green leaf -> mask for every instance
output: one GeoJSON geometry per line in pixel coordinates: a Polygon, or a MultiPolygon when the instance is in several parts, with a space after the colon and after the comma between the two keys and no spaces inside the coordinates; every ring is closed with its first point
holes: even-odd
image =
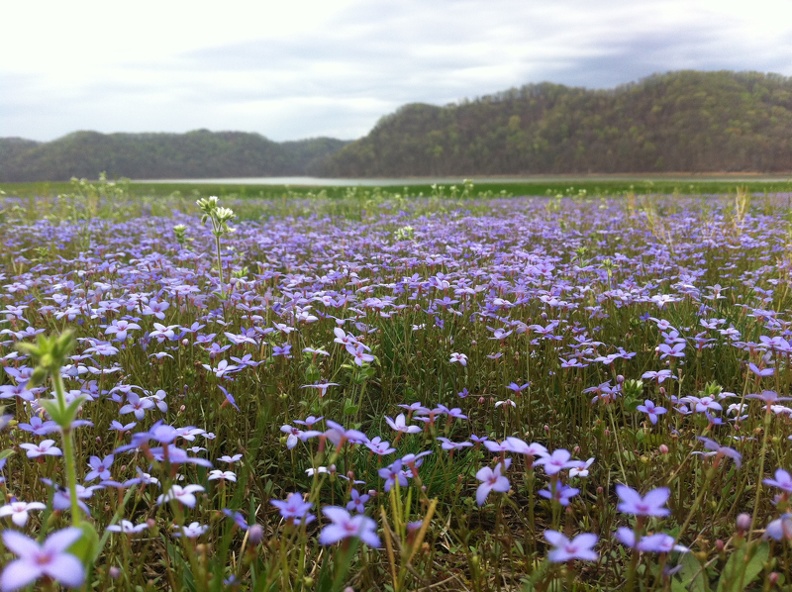
{"type": "Polygon", "coordinates": [[[40,404],[50,416],[54,422],[58,424],[61,428],[68,428],[76,418],[81,404],[88,398],[84,395],[80,395],[67,405],[65,409],[60,406],[58,401],[53,399],[41,400],[40,404]]]}
{"type": "Polygon", "coordinates": [[[734,551],[729,558],[722,572],[718,583],[717,592],[726,592],[739,589],[745,589],[761,572],[769,556],[769,546],[767,542],[763,542],[756,546],[746,547],[734,551]],[[742,581],[742,588],[736,587],[742,581]]]}
{"type": "Polygon", "coordinates": [[[69,403],[64,412],[65,418],[67,421],[66,425],[61,423],[62,427],[66,427],[72,423],[76,418],[78,414],[80,405],[89,398],[85,395],[79,395],[70,403],[69,403]]]}
{"type": "Polygon", "coordinates": [[[678,578],[672,579],[672,592],[709,592],[709,587],[704,566],[690,553],[682,554],[680,563],[682,568],[677,577],[678,578]]]}
{"type": "Polygon", "coordinates": [[[40,406],[43,408],[53,421],[61,427],[63,424],[63,411],[60,406],[58,401],[53,399],[39,401],[40,406]]]}
{"type": "Polygon", "coordinates": [[[82,532],[82,536],[69,547],[69,552],[74,555],[87,567],[93,564],[97,558],[100,549],[98,533],[92,524],[85,522],[81,522],[78,527],[82,532]]]}

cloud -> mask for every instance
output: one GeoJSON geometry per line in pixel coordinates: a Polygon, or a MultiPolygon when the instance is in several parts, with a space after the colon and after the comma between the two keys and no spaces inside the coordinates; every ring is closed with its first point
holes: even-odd
{"type": "MultiPolygon", "coordinates": [[[[317,2],[303,0],[271,13],[263,8],[271,4],[233,0],[222,12],[179,11],[183,2],[168,3],[160,20],[135,14],[130,27],[116,32],[100,29],[92,45],[81,35],[75,47],[45,41],[41,55],[28,55],[18,63],[0,63],[0,82],[14,91],[0,96],[0,125],[5,133],[46,140],[79,128],[106,131],[184,131],[197,128],[253,130],[277,140],[323,135],[352,138],[365,134],[381,117],[408,102],[425,102],[440,105],[529,83],[547,81],[593,88],[607,88],[660,72],[681,69],[722,69],[771,71],[792,76],[792,17],[789,3],[779,0],[753,0],[750,4],[726,0],[613,0],[603,4],[582,0],[560,0],[552,3],[529,0],[420,0],[317,2]],[[143,27],[148,21],[153,34],[143,35],[143,27]]],[[[85,17],[90,3],[75,1],[75,14],[85,17]]],[[[69,11],[61,11],[61,30],[69,30],[69,11]]],[[[143,8],[155,9],[150,0],[141,0],[143,8]]],[[[0,53],[13,41],[0,41],[0,53]]]]}

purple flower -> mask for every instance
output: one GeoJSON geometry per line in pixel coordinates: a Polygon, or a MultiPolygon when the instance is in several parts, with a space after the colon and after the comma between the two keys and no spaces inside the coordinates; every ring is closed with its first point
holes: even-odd
{"type": "Polygon", "coordinates": [[[531,383],[527,382],[521,385],[519,385],[515,382],[511,382],[507,387],[508,389],[513,391],[516,394],[518,394],[525,389],[529,387],[531,383]]]}
{"type": "Polygon", "coordinates": [[[675,343],[671,345],[665,343],[658,346],[656,350],[660,355],[660,360],[664,359],[668,357],[676,358],[680,358],[685,356],[684,351],[686,344],[683,342],[679,343],[675,343]]]}
{"type": "Polygon", "coordinates": [[[314,430],[310,430],[304,431],[287,424],[280,427],[280,431],[283,433],[288,434],[286,444],[288,449],[293,449],[297,444],[299,440],[304,442],[310,438],[320,436],[321,432],[314,430]]]}
{"type": "Polygon", "coordinates": [[[788,541],[792,540],[792,514],[786,513],[779,518],[773,521],[767,525],[764,536],[779,541],[784,540],[788,541]]]}
{"type": "Polygon", "coordinates": [[[643,405],[636,406],[636,410],[647,414],[652,424],[655,425],[658,420],[658,416],[666,413],[667,409],[663,407],[659,407],[655,405],[653,401],[646,399],[643,405]]]}
{"type": "Polygon", "coordinates": [[[32,416],[29,424],[23,423],[18,424],[18,427],[24,431],[30,432],[38,436],[44,436],[59,431],[60,427],[54,421],[50,420],[43,421],[39,416],[32,416]]]}
{"type": "Polygon", "coordinates": [[[631,549],[635,549],[641,552],[650,553],[668,553],[672,551],[685,552],[689,552],[688,548],[681,545],[675,544],[675,538],[665,533],[657,533],[645,536],[636,542],[635,531],[625,527],[619,527],[615,534],[616,539],[624,545],[631,549]]]}
{"type": "Polygon", "coordinates": [[[537,460],[534,464],[543,466],[546,474],[550,476],[554,475],[561,471],[561,470],[578,466],[578,461],[571,460],[571,453],[564,449],[558,449],[548,456],[545,456],[537,460]]]}
{"type": "Polygon", "coordinates": [[[368,437],[359,430],[352,429],[348,429],[337,423],[331,420],[326,420],[326,424],[328,428],[325,432],[325,435],[338,449],[346,442],[354,444],[364,443],[368,441],[368,437]]]}
{"type": "Polygon", "coordinates": [[[219,469],[210,470],[207,480],[213,480],[230,481],[235,482],[237,481],[237,477],[235,473],[231,471],[223,471],[219,469]]]}
{"type": "Polygon", "coordinates": [[[459,450],[463,449],[467,447],[472,447],[473,443],[468,441],[456,442],[451,441],[448,437],[437,437],[436,439],[441,442],[441,448],[448,451],[459,450]]]}
{"type": "Polygon", "coordinates": [[[762,483],[782,489],[785,493],[792,493],[792,476],[786,470],[778,468],[775,473],[775,479],[764,479],[762,483]]]}
{"type": "Polygon", "coordinates": [[[357,343],[352,353],[354,358],[355,364],[362,367],[364,363],[368,363],[374,361],[375,357],[371,354],[367,353],[363,344],[357,343]]]}
{"type": "Polygon", "coordinates": [[[55,441],[51,439],[46,439],[39,443],[39,444],[25,443],[20,444],[20,447],[27,450],[26,456],[29,458],[37,458],[43,456],[62,456],[62,451],[55,445],[55,441]]]}
{"type": "Polygon", "coordinates": [[[378,469],[378,473],[381,478],[385,479],[384,491],[388,493],[396,481],[400,487],[406,487],[408,484],[408,473],[402,469],[402,460],[397,460],[387,467],[378,469]]]}
{"type": "Polygon", "coordinates": [[[141,398],[135,393],[130,392],[127,396],[127,404],[120,408],[119,413],[122,415],[130,413],[134,413],[137,420],[143,420],[145,416],[145,411],[154,407],[155,403],[148,398],[141,398]]]}
{"type": "Polygon", "coordinates": [[[676,551],[684,553],[690,550],[682,545],[675,544],[675,538],[665,533],[655,533],[641,538],[637,545],[637,549],[642,552],[657,553],[668,553],[672,551],[676,551]]]}
{"type": "Polygon", "coordinates": [[[734,449],[726,446],[722,446],[715,441],[705,437],[701,436],[697,438],[703,442],[706,449],[710,451],[705,453],[699,452],[693,452],[693,454],[697,454],[705,456],[714,456],[718,459],[725,456],[732,459],[738,469],[741,467],[741,454],[734,449]]]}
{"type": "Polygon", "coordinates": [[[219,385],[218,384],[218,388],[224,393],[225,399],[221,406],[228,404],[235,408],[238,412],[240,409],[236,403],[235,399],[232,394],[227,391],[223,386],[219,385]]]}
{"type": "Polygon", "coordinates": [[[276,345],[273,346],[273,351],[272,356],[275,357],[281,356],[288,359],[292,357],[291,354],[291,350],[292,346],[288,343],[284,343],[284,344],[280,346],[276,345]]]}
{"type": "Polygon", "coordinates": [[[418,433],[422,431],[422,427],[414,425],[406,426],[406,420],[404,414],[399,414],[394,421],[389,417],[385,417],[386,423],[393,429],[397,431],[410,434],[414,433],[418,433]]]}
{"type": "Polygon", "coordinates": [[[1,536],[6,547],[18,556],[19,558],[7,564],[0,578],[0,586],[3,591],[12,591],[26,586],[42,576],[46,576],[68,587],[80,587],[85,579],[85,572],[82,563],[73,555],[65,551],[82,536],[82,532],[79,528],[71,527],[53,533],[40,545],[36,541],[13,530],[5,530],[1,536]]]}
{"type": "Polygon", "coordinates": [[[194,493],[206,491],[201,485],[194,484],[183,487],[174,484],[167,493],[159,495],[157,501],[158,506],[167,501],[175,500],[188,507],[193,508],[195,507],[197,501],[194,493]]]}
{"type": "Polygon", "coordinates": [[[480,469],[476,474],[476,478],[482,482],[477,489],[476,499],[478,506],[483,506],[487,497],[491,491],[506,492],[510,489],[510,483],[507,477],[502,474],[503,470],[507,468],[510,463],[510,459],[506,461],[506,468],[503,463],[498,463],[494,470],[487,466],[480,469]]]}
{"type": "Polygon", "coordinates": [[[774,373],[774,368],[770,367],[760,369],[757,365],[751,362],[749,365],[749,370],[759,377],[763,377],[772,376],[774,373]]]}
{"type": "Polygon", "coordinates": [[[286,520],[300,525],[303,521],[307,524],[315,518],[309,514],[309,510],[313,507],[313,503],[304,501],[302,494],[294,492],[288,494],[286,500],[270,500],[271,504],[279,509],[281,516],[286,520]]]}
{"type": "Polygon", "coordinates": [[[589,469],[594,462],[596,458],[592,457],[585,461],[576,461],[578,462],[577,466],[570,468],[569,473],[569,477],[580,477],[584,478],[589,476],[589,469]]]}
{"type": "Polygon", "coordinates": [[[91,467],[91,471],[86,475],[84,481],[89,482],[98,478],[103,480],[107,480],[111,478],[109,468],[113,463],[115,455],[111,454],[106,456],[103,460],[96,456],[91,456],[89,460],[89,466],[91,467]]]}
{"type": "Polygon", "coordinates": [[[144,522],[136,525],[128,520],[123,519],[117,524],[110,525],[106,527],[107,531],[132,535],[133,534],[139,534],[148,528],[148,524],[144,522]]]}
{"type": "Polygon", "coordinates": [[[543,489],[537,492],[541,496],[547,499],[551,499],[556,501],[561,505],[565,507],[569,505],[570,499],[579,493],[579,489],[567,486],[561,483],[557,483],[553,489],[543,489]]]}
{"type": "Polygon", "coordinates": [[[186,526],[173,525],[174,531],[173,536],[177,538],[183,537],[191,539],[198,538],[208,530],[208,525],[202,525],[198,522],[193,522],[186,526]]]}
{"type": "Polygon", "coordinates": [[[379,456],[383,456],[394,453],[397,450],[389,445],[391,444],[387,441],[382,440],[379,436],[373,438],[369,441],[365,443],[365,446],[371,450],[371,451],[379,456]]]}
{"type": "Polygon", "coordinates": [[[231,374],[241,369],[237,366],[229,364],[227,360],[221,360],[218,364],[216,368],[212,368],[209,364],[202,364],[202,367],[209,371],[214,373],[217,378],[223,378],[226,374],[231,374]]]}
{"type": "Polygon", "coordinates": [[[643,373],[641,378],[649,380],[656,380],[658,384],[662,384],[666,379],[673,379],[675,378],[670,370],[666,369],[658,371],[648,371],[643,373]]]}
{"type": "Polygon", "coordinates": [[[577,559],[585,561],[596,561],[598,557],[597,553],[592,549],[598,540],[597,535],[590,533],[583,533],[576,536],[571,540],[561,533],[553,530],[546,530],[543,537],[554,547],[548,554],[548,560],[555,563],[561,563],[577,559]]]}
{"type": "Polygon", "coordinates": [[[617,494],[620,499],[618,510],[624,513],[640,516],[655,516],[657,517],[668,516],[671,511],[664,507],[670,495],[670,490],[666,487],[658,488],[650,491],[643,497],[636,491],[627,486],[619,484],[616,487],[617,494]]]}
{"type": "Polygon", "coordinates": [[[376,531],[376,524],[373,519],[361,514],[353,516],[344,508],[330,506],[323,508],[322,513],[332,522],[323,528],[319,535],[319,542],[323,545],[330,545],[345,539],[356,537],[369,546],[379,548],[381,543],[376,531]]]}
{"type": "Polygon", "coordinates": [[[467,358],[466,354],[460,353],[452,353],[450,359],[450,363],[459,363],[463,366],[467,366],[467,358]]]}
{"type": "Polygon", "coordinates": [[[351,489],[351,500],[347,504],[346,509],[351,512],[354,511],[361,514],[365,512],[365,506],[366,502],[370,499],[370,494],[365,494],[361,495],[356,489],[351,489]]]}
{"type": "Polygon", "coordinates": [[[536,457],[545,457],[549,455],[546,447],[536,442],[529,444],[516,437],[510,436],[503,442],[502,446],[506,451],[527,456],[536,457]]]}

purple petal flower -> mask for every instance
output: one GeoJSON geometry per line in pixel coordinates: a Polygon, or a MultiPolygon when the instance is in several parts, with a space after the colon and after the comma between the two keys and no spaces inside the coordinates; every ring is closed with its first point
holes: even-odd
{"type": "Polygon", "coordinates": [[[347,510],[343,508],[330,506],[323,508],[322,513],[332,522],[323,528],[319,535],[319,542],[323,545],[330,545],[345,539],[356,537],[369,546],[379,548],[381,543],[376,531],[376,524],[374,520],[361,514],[351,516],[347,510]]]}
{"type": "Polygon", "coordinates": [[[660,517],[670,515],[670,510],[664,507],[670,495],[670,490],[666,487],[658,488],[650,491],[643,497],[636,491],[624,485],[619,484],[616,487],[617,494],[620,499],[618,510],[624,513],[640,516],[653,516],[660,517]]]}
{"type": "Polygon", "coordinates": [[[68,587],[80,587],[85,579],[85,572],[82,563],[73,555],[65,551],[83,535],[80,529],[71,527],[53,533],[40,545],[34,540],[13,530],[4,531],[2,536],[5,547],[18,556],[17,559],[7,564],[0,578],[0,587],[4,591],[12,591],[26,586],[43,576],[49,577],[68,587]]]}
{"type": "MultiPolygon", "coordinates": [[[[482,482],[477,489],[476,498],[478,506],[483,506],[487,497],[491,491],[506,492],[510,489],[510,483],[507,477],[502,474],[504,467],[504,463],[498,463],[494,470],[487,466],[480,469],[476,474],[476,478],[482,482]]],[[[508,462],[506,468],[508,468],[508,462]]]]}
{"type": "Polygon", "coordinates": [[[561,563],[577,559],[585,561],[596,561],[599,555],[592,549],[598,540],[598,536],[591,533],[585,533],[577,535],[571,540],[561,533],[553,530],[546,530],[543,537],[554,547],[548,554],[548,560],[555,563],[561,563]]]}
{"type": "Polygon", "coordinates": [[[658,419],[658,416],[666,413],[667,409],[663,407],[659,407],[655,405],[653,401],[646,399],[643,405],[636,406],[636,410],[645,413],[649,416],[649,419],[653,425],[657,423],[658,419]]]}
{"type": "Polygon", "coordinates": [[[776,470],[774,479],[765,478],[762,483],[782,489],[785,493],[792,493],[792,476],[785,470],[780,468],[776,470]]]}

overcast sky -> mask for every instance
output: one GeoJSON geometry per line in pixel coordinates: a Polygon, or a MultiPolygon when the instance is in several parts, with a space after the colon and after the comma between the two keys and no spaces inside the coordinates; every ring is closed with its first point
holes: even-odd
{"type": "Polygon", "coordinates": [[[0,44],[0,134],[47,141],[79,129],[106,132],[187,131],[200,128],[257,132],[278,141],[324,136],[352,139],[365,135],[381,117],[412,101],[441,105],[541,81],[593,88],[608,88],[659,72],[683,69],[761,71],[792,76],[792,0],[228,0],[206,3],[196,0],[138,0],[131,2],[72,0],[4,2],[0,44]]]}

